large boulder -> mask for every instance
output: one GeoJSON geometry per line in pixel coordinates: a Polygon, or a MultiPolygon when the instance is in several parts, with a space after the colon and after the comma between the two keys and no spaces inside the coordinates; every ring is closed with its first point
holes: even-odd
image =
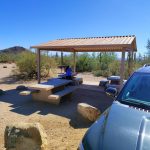
{"type": "Polygon", "coordinates": [[[85,119],[89,119],[88,120],[93,122],[99,117],[101,113],[99,109],[88,104],[84,103],[79,103],[77,107],[78,113],[82,115],[85,119]]]}
{"type": "Polygon", "coordinates": [[[46,150],[47,144],[47,136],[42,126],[38,123],[16,123],[14,124],[13,124],[6,126],[5,133],[5,146],[6,150],[46,150]]]}

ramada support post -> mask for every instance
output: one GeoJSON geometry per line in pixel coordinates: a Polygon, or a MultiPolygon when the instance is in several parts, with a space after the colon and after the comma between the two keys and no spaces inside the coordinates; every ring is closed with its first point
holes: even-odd
{"type": "Polygon", "coordinates": [[[122,89],[124,77],[125,67],[125,49],[122,53],[121,63],[120,68],[120,83],[122,89]]]}
{"type": "Polygon", "coordinates": [[[133,72],[134,60],[134,52],[132,50],[131,55],[131,69],[130,76],[133,72]]]}
{"type": "Polygon", "coordinates": [[[37,49],[37,74],[38,84],[39,84],[41,80],[40,71],[40,64],[41,58],[40,53],[40,49],[37,49]]]}
{"type": "Polygon", "coordinates": [[[136,52],[133,52],[133,60],[135,64],[136,61],[136,52]]]}
{"type": "Polygon", "coordinates": [[[136,52],[135,52],[132,50],[128,52],[128,76],[132,76],[131,75],[133,72],[133,68],[135,64],[136,58],[136,52]]]}
{"type": "Polygon", "coordinates": [[[132,67],[133,59],[132,54],[133,56],[133,52],[129,51],[128,54],[128,76],[130,76],[132,72],[132,67]]]}

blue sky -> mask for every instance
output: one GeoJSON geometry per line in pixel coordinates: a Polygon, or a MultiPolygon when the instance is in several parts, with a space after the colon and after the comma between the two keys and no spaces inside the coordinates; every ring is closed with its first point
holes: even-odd
{"type": "Polygon", "coordinates": [[[138,51],[142,53],[146,51],[146,46],[148,38],[150,38],[150,0],[0,0],[0,49],[6,48],[17,45],[22,46],[29,48],[30,46],[51,40],[60,38],[79,37],[105,36],[120,35],[136,35],[137,39],[137,43],[138,51]]]}

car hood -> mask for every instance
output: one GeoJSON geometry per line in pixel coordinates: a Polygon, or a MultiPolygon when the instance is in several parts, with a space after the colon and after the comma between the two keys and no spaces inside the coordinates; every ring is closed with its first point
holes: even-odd
{"type": "Polygon", "coordinates": [[[134,108],[127,105],[122,104],[116,101],[115,101],[110,108],[105,111],[101,116],[90,128],[86,133],[82,141],[83,146],[85,150],[95,150],[99,149],[104,150],[149,150],[150,148],[150,113],[145,111],[145,110],[134,108]]]}
{"type": "Polygon", "coordinates": [[[136,109],[127,105],[122,104],[116,101],[117,102],[114,102],[110,108],[108,115],[105,120],[103,131],[101,134],[103,133],[101,139],[103,141],[99,142],[103,145],[99,146],[104,150],[146,150],[150,149],[150,113],[144,110],[138,109],[136,109]]]}

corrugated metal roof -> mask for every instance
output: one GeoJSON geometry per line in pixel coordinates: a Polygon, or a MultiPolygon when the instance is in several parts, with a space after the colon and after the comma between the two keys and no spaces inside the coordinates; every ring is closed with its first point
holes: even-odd
{"type": "Polygon", "coordinates": [[[135,51],[137,50],[136,45],[136,38],[134,35],[130,35],[128,36],[114,36],[100,37],[96,37],[78,38],[72,38],[60,39],[41,44],[39,45],[31,46],[31,48],[37,48],[43,50],[61,51],[75,51],[79,52],[94,51],[121,51],[125,50],[127,51],[132,50],[130,51],[135,51]]]}

